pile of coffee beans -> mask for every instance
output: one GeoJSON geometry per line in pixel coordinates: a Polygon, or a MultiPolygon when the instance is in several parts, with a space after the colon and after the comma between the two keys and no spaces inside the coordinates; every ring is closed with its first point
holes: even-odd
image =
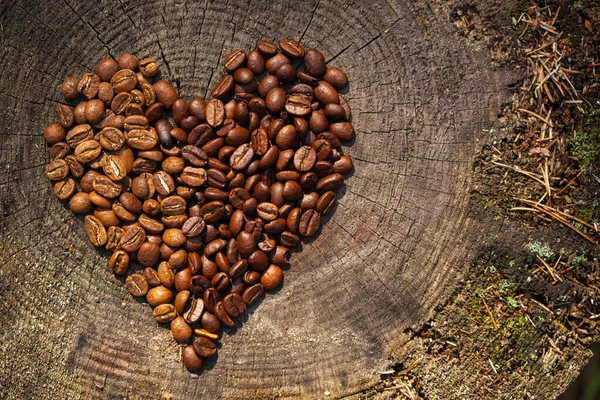
{"type": "Polygon", "coordinates": [[[94,71],[77,78],[69,77],[61,84],[61,92],[70,105],[62,104],[56,108],[57,121],[43,130],[52,161],[45,167],[55,193],[75,213],[84,215],[85,229],[93,245],[113,251],[108,264],[115,274],[126,275],[126,287],[135,297],[145,297],[158,323],[169,323],[174,340],[184,345],[182,359],[188,370],[200,370],[204,358],[214,356],[222,325],[232,327],[247,307],[282,284],[283,269],[289,267],[290,249],[296,248],[304,237],[314,236],[319,230],[322,216],[330,212],[336,204],[335,190],[344,184],[344,176],[354,170],[351,158],[342,154],[341,143],[353,141],[354,133],[349,105],[337,91],[346,87],[349,79],[342,70],[328,67],[321,51],[303,48],[296,40],[284,39],[277,43],[259,39],[253,51],[233,50],[223,59],[227,74],[213,87],[209,102],[197,97],[187,101],[179,96],[170,83],[159,79],[159,64],[153,59],[123,54],[116,60],[111,58],[100,61],[94,71]]]}

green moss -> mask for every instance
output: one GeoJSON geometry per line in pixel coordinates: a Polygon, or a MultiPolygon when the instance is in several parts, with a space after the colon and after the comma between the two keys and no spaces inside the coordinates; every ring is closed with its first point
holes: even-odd
{"type": "Polygon", "coordinates": [[[598,201],[594,201],[591,204],[578,206],[575,213],[575,217],[576,217],[588,223],[593,223],[596,217],[598,208],[598,201]]]}
{"type": "Polygon", "coordinates": [[[580,170],[587,171],[590,167],[600,156],[600,116],[592,116],[581,130],[574,132],[573,137],[570,142],[570,154],[578,160],[580,170]]]}
{"type": "Polygon", "coordinates": [[[535,241],[537,242],[532,242],[527,244],[527,247],[532,253],[537,255],[542,258],[550,258],[555,255],[554,254],[554,253],[548,244],[542,243],[535,241]]]}

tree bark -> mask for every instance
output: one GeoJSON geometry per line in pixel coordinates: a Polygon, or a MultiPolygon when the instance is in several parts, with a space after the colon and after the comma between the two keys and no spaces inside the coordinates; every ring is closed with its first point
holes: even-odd
{"type": "MultiPolygon", "coordinates": [[[[49,399],[64,398],[227,398],[299,398],[341,397],[372,387],[407,340],[405,330],[424,324],[449,297],[443,287],[460,282],[463,266],[472,258],[477,236],[487,227],[467,218],[473,156],[490,139],[500,105],[509,99],[507,85],[518,77],[512,70],[493,70],[487,50],[472,47],[456,31],[444,8],[434,1],[235,1],[74,1],[40,2],[17,0],[0,4],[0,211],[0,301],[0,397],[49,399]],[[282,288],[251,308],[234,329],[226,330],[217,356],[200,375],[189,374],[178,360],[178,348],[167,329],[154,323],[149,305],[134,301],[121,282],[107,269],[107,254],[95,250],[86,237],[82,223],[52,193],[43,166],[50,160],[42,138],[43,127],[54,120],[54,107],[63,100],[57,87],[67,75],[79,76],[93,69],[98,60],[125,52],[158,58],[163,74],[185,98],[203,97],[224,72],[222,57],[235,47],[250,48],[259,38],[274,39],[289,36],[324,52],[329,65],[345,69],[351,80],[347,96],[352,109],[357,141],[344,151],[354,158],[356,171],[339,194],[339,204],[316,238],[302,244],[302,250],[294,255],[282,288]]],[[[478,8],[486,9],[497,1],[478,0],[478,8]]]]}

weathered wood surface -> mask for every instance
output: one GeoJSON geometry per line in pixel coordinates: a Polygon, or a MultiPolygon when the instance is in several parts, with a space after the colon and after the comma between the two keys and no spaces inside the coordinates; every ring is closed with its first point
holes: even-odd
{"type": "MultiPolygon", "coordinates": [[[[508,99],[507,83],[513,79],[510,72],[493,71],[486,49],[473,49],[459,36],[447,15],[425,1],[225,1],[79,1],[69,0],[44,2],[17,0],[0,3],[0,292],[0,397],[48,399],[67,398],[160,398],[171,393],[176,398],[221,398],[323,397],[325,390],[338,397],[365,389],[377,382],[389,359],[405,342],[404,329],[422,324],[445,298],[444,286],[456,280],[472,253],[470,243],[484,228],[466,219],[472,157],[489,136],[501,103],[508,99]],[[142,56],[157,56],[164,74],[187,99],[194,95],[206,96],[207,90],[222,74],[222,55],[235,47],[250,48],[258,38],[276,39],[282,37],[299,38],[303,44],[321,49],[331,64],[343,68],[352,79],[347,97],[353,110],[357,141],[346,152],[355,158],[356,171],[340,194],[341,202],[318,236],[294,256],[282,289],[251,309],[236,328],[225,333],[218,357],[200,376],[189,374],[178,360],[177,346],[166,329],[155,324],[148,305],[134,301],[121,283],[107,268],[107,255],[94,249],[87,239],[81,222],[53,196],[43,168],[49,159],[40,133],[54,117],[54,108],[61,99],[57,85],[69,74],[80,75],[92,69],[99,59],[129,51],[142,56]]],[[[481,8],[492,1],[480,0],[481,8]]]]}

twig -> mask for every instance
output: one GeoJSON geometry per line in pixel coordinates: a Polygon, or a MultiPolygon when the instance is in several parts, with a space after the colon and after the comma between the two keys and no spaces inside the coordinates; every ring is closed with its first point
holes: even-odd
{"type": "Polygon", "coordinates": [[[537,118],[543,122],[548,124],[549,126],[554,127],[554,126],[551,122],[547,121],[546,120],[545,118],[529,110],[522,108],[518,108],[517,111],[523,112],[531,115],[537,118]]]}
{"type": "Polygon", "coordinates": [[[587,240],[596,245],[599,245],[596,241],[586,234],[568,222],[567,220],[556,213],[557,210],[547,206],[543,206],[533,202],[529,200],[521,199],[515,199],[529,205],[538,210],[548,215],[552,218],[560,222],[564,225],[570,228],[583,237],[587,240]],[[546,210],[546,208],[553,210],[553,211],[546,210]]]}
{"type": "Polygon", "coordinates": [[[562,188],[557,192],[556,191],[555,196],[558,196],[575,182],[583,172],[584,171],[580,171],[577,175],[577,176],[567,183],[567,185],[562,188]]]}
{"type": "Polygon", "coordinates": [[[486,302],[484,297],[482,295],[481,298],[488,313],[491,319],[495,330],[499,329],[498,328],[498,327],[495,320],[493,315],[486,302]]]}
{"type": "Polygon", "coordinates": [[[493,370],[497,375],[498,373],[498,372],[495,367],[491,359],[488,359],[489,362],[493,370]]]}
{"type": "Polygon", "coordinates": [[[522,170],[522,169],[518,167],[514,167],[494,161],[492,161],[493,164],[499,166],[506,168],[507,168],[516,172],[520,173],[533,179],[539,183],[543,186],[545,186],[545,182],[540,179],[536,176],[541,176],[528,171],[522,170]]]}
{"type": "Polygon", "coordinates": [[[542,258],[537,255],[536,256],[541,263],[545,266],[550,274],[554,280],[554,283],[559,282],[557,281],[563,282],[562,278],[556,274],[552,267],[549,266],[542,258]]]}

